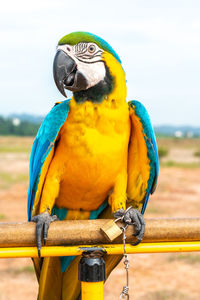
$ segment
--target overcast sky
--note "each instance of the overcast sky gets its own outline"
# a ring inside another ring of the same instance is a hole
[[[142,102],[147,107],[154,125],[165,124],[187,124],[200,126],[200,0],[139,0],[135,1],[131,0],[102,0],[98,1],[90,0],[79,1],[43,0],[28,1],[24,0],[2,1],[0,11],[0,113],[5,115],[13,112],[22,113],[46,114],[56,101],[64,100],[64,98],[57,90],[54,83],[52,73],[52,65],[58,40],[64,35],[76,30],[87,31],[97,34],[111,44],[121,58],[126,74],[128,89],[128,99],[136,99]]]

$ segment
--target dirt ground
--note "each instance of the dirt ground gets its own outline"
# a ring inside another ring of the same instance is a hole
[[[181,299],[186,300],[195,300],[200,299],[200,253],[194,253],[192,254],[188,253],[180,254],[143,254],[129,255],[130,261],[130,299],[143,300],[177,300]],[[0,138],[0,222],[26,221],[26,205],[28,182],[28,166],[29,154],[32,142],[32,138]],[[179,166],[167,167],[163,164],[160,169],[159,182],[156,192],[150,199],[145,215],[147,217],[191,217],[200,216],[200,186],[199,182],[200,174],[200,167],[193,165],[184,166],[184,168]],[[0,300],[36,300],[38,287],[31,260],[29,259],[0,259]],[[174,145],[172,141],[162,141],[158,143],[169,145],[169,160],[178,156],[178,162],[199,163],[198,158],[194,159],[193,154],[199,146],[199,141],[195,141],[192,148],[190,141],[188,144],[181,143]],[[125,282],[125,271],[122,263],[113,271],[105,285],[105,299],[108,300],[118,299],[123,286]]]

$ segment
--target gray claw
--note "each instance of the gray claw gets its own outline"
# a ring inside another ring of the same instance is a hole
[[[32,221],[36,223],[36,242],[38,251],[38,255],[39,257],[41,256],[42,240],[43,238],[45,246],[47,238],[48,234],[48,231],[50,224],[51,223],[56,220],[58,220],[57,216],[55,215],[51,216],[48,212],[45,212],[33,217],[31,220]]]
[[[145,230],[145,224],[144,217],[138,210],[133,208],[129,208],[126,212],[122,209],[118,210],[114,215],[115,218],[123,217],[123,221],[128,225],[134,225],[135,229],[135,234],[133,234],[137,239],[137,241],[133,244],[134,246],[139,244],[142,240],[144,236]]]
[[[136,242],[131,245],[134,246],[135,246],[139,244],[142,240],[143,239],[137,239],[137,241]]]

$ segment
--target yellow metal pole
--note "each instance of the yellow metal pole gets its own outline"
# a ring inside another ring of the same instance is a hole
[[[81,290],[82,300],[103,300],[104,298],[104,281],[99,281],[101,282],[81,282]]]
[[[128,254],[145,253],[156,253],[179,252],[191,252],[200,251],[200,241],[196,241],[192,242],[170,242],[148,243],[142,243],[136,246],[133,246],[129,244],[126,245],[126,250]],[[94,246],[88,245],[70,246],[64,247],[66,246],[50,246],[42,247],[41,254],[42,257],[61,256],[72,256],[81,255],[85,251],[89,251],[100,250],[104,251],[108,254],[112,255],[117,254],[123,254],[123,244],[111,244],[103,245]],[[0,248],[0,258],[29,257],[38,257],[38,252],[36,247],[11,247],[9,248]]]

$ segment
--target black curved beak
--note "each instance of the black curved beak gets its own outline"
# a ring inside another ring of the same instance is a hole
[[[58,89],[62,94],[65,97],[67,97],[65,93],[65,89],[67,89],[73,91],[78,91],[87,89],[88,84],[86,79],[82,73],[77,70],[77,66],[75,61],[68,55],[63,51],[62,50],[58,50],[55,56],[53,66],[53,73],[55,82]]]

